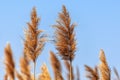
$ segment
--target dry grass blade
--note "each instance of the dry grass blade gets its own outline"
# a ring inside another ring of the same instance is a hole
[[[24,76],[25,80],[31,80],[31,76],[30,67],[28,62],[26,58],[22,57],[20,60],[20,68],[21,72],[25,77]]]
[[[38,80],[51,80],[50,74],[46,65],[44,63],[41,68],[42,72],[40,75]]]
[[[106,59],[105,55],[103,50],[101,48],[100,53],[100,58],[101,64],[99,66],[100,71],[101,75],[100,79],[103,80],[110,80],[111,78],[111,73],[108,65]]]
[[[120,80],[119,74],[116,68],[114,67],[113,69],[116,76],[116,79],[114,80]]]
[[[54,79],[57,80],[64,80],[62,76],[62,73],[61,66],[60,62],[56,56],[51,50],[50,53],[50,59],[51,63],[54,73]]]
[[[68,61],[64,61],[66,68],[68,72],[67,71],[67,76],[68,80],[70,80],[70,77],[69,76],[71,75],[72,80],[74,80],[74,77],[73,68]],[[69,70],[70,68],[71,66],[71,71]]]
[[[85,70],[86,70],[88,74],[85,76],[91,80],[99,80],[99,76],[97,67],[94,68],[96,69],[93,69],[90,67],[86,65],[85,66]]]
[[[5,63],[5,67],[7,78],[8,76],[10,80],[14,80],[15,76],[14,75],[15,66],[13,58],[13,56],[10,44],[8,43],[5,48],[4,51],[5,57],[5,61],[4,59]]]

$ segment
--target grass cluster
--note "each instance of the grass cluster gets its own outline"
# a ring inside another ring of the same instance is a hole
[[[49,58],[51,63],[53,74],[54,72],[54,77],[51,77],[51,75],[48,69],[46,64],[43,64],[41,67],[41,73],[39,73],[39,77],[35,75],[36,68],[37,62],[36,64],[37,59],[40,55],[44,49],[45,45],[45,43],[49,41],[43,32],[43,30],[41,30],[38,28],[40,19],[37,15],[36,9],[34,7],[31,13],[31,21],[27,23],[28,27],[24,30],[25,34],[24,34],[25,36],[23,40],[24,44],[23,43],[24,47],[23,55],[20,59],[20,63],[19,61],[20,67],[19,65],[20,69],[18,72],[15,67],[15,63],[13,59],[13,55],[10,43],[8,43],[4,49],[4,59],[5,69],[4,80],[45,80],[80,80],[80,76],[79,67],[76,68],[76,73],[74,73],[73,61],[75,57],[76,48],[77,42],[76,44],[75,32],[74,30],[76,25],[73,23],[71,23],[71,19],[69,13],[66,8],[64,5],[62,8],[62,13],[61,11],[58,15],[58,20],[55,22],[57,23],[53,25],[53,30],[54,28],[55,32],[54,44],[57,51],[57,54],[56,54],[52,51],[48,52],[50,53],[50,58]],[[100,64],[96,66],[94,68],[89,67],[91,66],[85,65],[86,74],[86,78],[87,78],[90,80],[111,80],[111,71],[108,65],[105,55],[104,51],[101,48],[100,53]],[[120,80],[120,78],[116,68],[114,68],[115,76],[116,74],[116,79],[114,80]],[[62,67],[64,66],[67,71],[66,76],[67,74],[67,77],[63,76]],[[33,63],[34,65],[33,70],[34,68],[34,72],[32,75],[30,64]],[[65,62],[64,63],[64,64],[61,64],[61,61]],[[60,65],[64,65],[62,66]]]

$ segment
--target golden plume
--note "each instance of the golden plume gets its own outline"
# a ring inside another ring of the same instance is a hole
[[[71,19],[67,10],[65,6],[63,6],[62,11],[63,12],[59,13],[59,18],[56,22],[58,23],[52,27],[55,27],[55,38],[56,36],[55,43],[56,49],[58,50],[58,54],[62,57],[63,60],[68,60],[70,63],[71,67],[72,65],[72,61],[73,61],[76,49],[76,43],[74,30],[75,26],[75,24],[71,24]],[[72,80],[71,68],[70,66],[69,72],[70,70],[70,80]]]
[[[62,76],[62,74],[61,63],[60,62],[56,56],[51,50],[50,53],[50,59],[51,63],[54,73],[54,79],[57,80],[64,80]]]
[[[63,6],[63,10],[62,13],[59,13],[59,19],[57,20],[57,24],[52,27],[55,27],[56,31],[55,30],[56,37],[56,41],[55,39],[56,44],[55,42],[56,48],[58,51],[58,52],[62,58],[62,59],[67,60],[68,60],[72,61],[74,58],[74,54],[76,50],[76,43],[74,29],[75,28],[75,24],[71,24],[71,19],[68,12],[67,11],[65,7],[66,6]]]
[[[41,68],[42,72],[39,76],[39,79],[37,80],[51,80],[50,74],[46,65],[44,63]]]
[[[39,20],[40,20],[37,16],[36,10],[34,7],[31,15],[31,22],[28,23],[28,29],[25,30],[25,34],[24,47],[25,48],[24,51],[25,55],[34,62],[35,62],[37,58],[41,52],[44,46],[45,42],[45,37],[41,34],[42,30],[38,30],[38,28]]]
[[[28,24],[28,27],[25,31],[24,47],[24,53],[25,57],[29,58],[28,59],[33,61],[34,63],[34,80],[35,78],[35,73],[36,65],[36,61],[38,57],[41,53],[44,47],[46,39],[44,35],[42,33],[43,31],[38,29],[38,26],[40,18],[37,17],[37,13],[35,8],[33,8],[31,15],[31,22],[26,23]]]
[[[100,79],[103,80],[110,80],[111,78],[111,73],[108,65],[106,59],[105,55],[103,50],[101,48],[100,53],[100,60],[101,62],[99,66],[100,71],[101,75]]]
[[[14,63],[12,50],[10,44],[8,43],[4,49],[5,58],[4,62],[5,60],[5,66],[6,74],[6,78],[10,78],[8,79],[13,80],[15,79],[15,73],[14,72],[15,68],[15,64]]]

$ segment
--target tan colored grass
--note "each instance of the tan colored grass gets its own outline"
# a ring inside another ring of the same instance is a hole
[[[4,49],[5,60],[4,61],[5,65],[6,77],[4,77],[8,79],[9,77],[10,80],[14,80],[15,76],[14,77],[15,64],[14,63],[12,50],[10,44],[8,43]]]
[[[38,18],[37,13],[35,8],[33,8],[31,15],[31,22],[26,23],[28,24],[28,27],[25,31],[24,47],[24,53],[25,55],[28,59],[33,61],[34,63],[34,79],[35,77],[36,72],[35,74],[36,65],[36,61],[38,57],[41,53],[44,47],[45,43],[46,40],[44,35],[42,33],[43,31],[38,29],[39,22],[40,18]]]
[[[25,80],[25,77],[22,77],[24,76],[16,71],[16,76],[18,80]]]
[[[99,80],[98,68],[96,67],[93,69],[90,67],[86,65],[85,64],[85,69],[87,72],[87,73],[86,77],[90,79],[91,80]]]
[[[52,67],[54,74],[54,80],[64,80],[62,76],[62,73],[61,64],[59,60],[56,56],[51,50],[50,52],[50,59]]]
[[[101,62],[99,66],[100,71],[101,75],[100,80],[110,80],[111,78],[111,73],[108,65],[106,59],[104,51],[101,49],[100,52],[100,60]]]
[[[50,74],[46,65],[47,64],[43,64],[41,68],[42,73],[40,74],[38,80],[52,80],[50,76]]]
[[[56,41],[55,46],[56,44],[56,50],[57,48],[58,52],[62,58],[62,59],[67,60],[68,60],[72,61],[74,58],[74,54],[76,50],[76,43],[74,30],[75,26],[75,24],[71,24],[71,19],[68,12],[67,11],[66,7],[64,6],[63,5],[63,10],[60,14],[59,12],[59,18],[56,22],[58,23],[55,25],[54,26],[56,30],[55,32],[56,36]]]
[[[5,67],[5,71],[4,80],[15,80],[16,78],[19,80],[52,80],[50,72],[49,72],[47,67],[44,63],[43,66],[41,68],[41,73],[36,79],[35,75],[36,61],[39,55],[41,54],[45,44],[46,38],[44,34],[43,35],[43,31],[38,29],[40,19],[37,15],[36,9],[34,7],[31,13],[31,21],[27,23],[27,27],[24,32],[25,32],[24,45],[24,57],[20,58],[20,72],[17,72],[15,69],[15,64],[13,59],[13,55],[11,47],[9,43],[5,46],[4,51],[4,57],[5,57],[4,61]],[[75,57],[76,47],[76,43],[75,34],[74,30],[76,25],[72,23],[71,24],[71,19],[69,13],[64,5],[62,8],[62,12],[59,13],[58,20],[57,19],[55,26],[54,24],[55,32],[55,46],[58,52],[58,54],[65,62],[64,66],[66,66],[67,72],[67,79],[70,80],[80,80],[80,76],[78,68],[76,68],[77,72],[76,70],[77,74],[76,75],[74,74],[73,67],[72,63]],[[90,66],[85,65],[85,68],[87,72],[87,76],[85,76],[91,80],[111,80],[111,72],[106,59],[104,51],[101,48],[100,53],[100,60],[101,62],[99,66],[94,68],[88,67]],[[59,60],[55,54],[51,51],[50,54],[50,59],[53,70],[54,76],[54,80],[62,80],[66,79],[65,76],[62,76],[62,69],[61,64]],[[30,65],[30,61],[33,61],[34,63],[34,72],[35,73],[31,74]],[[115,80],[120,80],[120,77],[118,72],[115,67],[114,70],[114,71],[116,78]],[[99,70],[101,72],[98,72],[98,68]]]
[[[22,57],[20,60],[20,70],[23,75],[22,76],[24,75],[24,79],[27,80],[31,80],[31,76],[30,67],[29,63],[25,57]]]
[[[56,20],[57,24],[52,27],[55,27],[56,31],[55,29],[55,38],[56,36],[55,44],[57,51],[58,49],[58,53],[62,58],[63,60],[67,60],[71,63],[69,64],[72,65],[72,62],[74,58],[74,56],[76,49],[76,43],[74,30],[75,26],[75,24],[71,24],[71,19],[69,14],[65,6],[62,7],[62,11],[63,12],[59,13],[59,17],[57,21]],[[71,73],[70,75],[70,80],[72,80],[72,75]],[[71,72],[71,68],[70,66],[70,70],[69,68],[70,74]]]
[[[28,25],[28,27],[25,31],[25,37],[24,44],[25,48],[24,46],[25,49],[24,52],[26,56],[34,62],[35,62],[37,58],[42,51],[45,43],[45,39],[43,35],[41,34],[42,32],[42,30],[39,30],[38,27],[39,22],[40,18],[37,17],[37,13],[35,8],[33,8],[31,15],[31,22],[27,23]]]

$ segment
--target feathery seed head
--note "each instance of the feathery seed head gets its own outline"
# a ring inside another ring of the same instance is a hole
[[[101,75],[100,79],[103,80],[110,80],[110,75],[111,75],[109,67],[107,63],[104,51],[101,49],[100,52],[100,60],[101,62],[99,66],[100,71]]]
[[[11,80],[14,80],[15,76],[14,77],[15,64],[14,63],[12,50],[10,44],[8,43],[4,49],[5,58],[4,62],[5,60],[4,64],[5,62],[5,68],[7,77],[10,77]]]
[[[74,30],[75,26],[74,24],[71,24],[71,19],[68,12],[67,11],[66,7],[64,6],[63,5],[63,10],[60,14],[59,12],[59,18],[56,22],[58,23],[55,25],[54,26],[56,30],[55,31],[56,39],[55,44],[56,48],[58,51],[58,52],[62,58],[62,59],[67,60],[68,60],[72,61],[74,58],[74,54],[76,50],[76,43]]]

